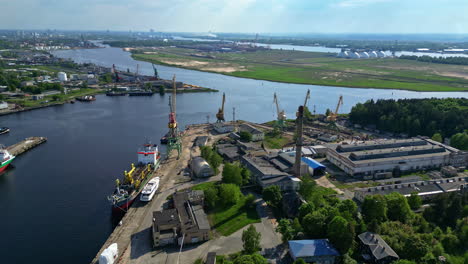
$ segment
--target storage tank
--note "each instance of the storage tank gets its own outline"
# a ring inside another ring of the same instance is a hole
[[[370,57],[368,53],[366,52],[363,52],[359,53],[360,57],[364,59],[365,59]]]
[[[67,74],[64,72],[58,72],[57,76],[59,81],[62,82],[66,82],[67,80]]]
[[[378,58],[378,55],[376,51],[373,51],[369,53],[369,57],[372,58]]]
[[[357,59],[361,58],[360,57],[359,53],[355,52],[351,52],[350,54],[350,58]]]
[[[377,53],[379,58],[383,58],[387,56],[386,55],[385,52],[381,51],[380,51]]]

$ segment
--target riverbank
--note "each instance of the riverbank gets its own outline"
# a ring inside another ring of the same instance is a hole
[[[9,99],[5,100],[8,104],[24,105],[24,107],[19,107],[9,108],[4,110],[0,110],[0,116],[12,114],[20,112],[30,111],[49,107],[62,105],[71,101],[78,97],[89,95],[95,95],[105,93],[105,90],[101,89],[81,89],[77,91],[73,91],[66,95],[57,95],[57,97],[53,97],[56,95],[45,96],[43,99],[34,101],[27,99]]]
[[[426,92],[445,91],[468,91],[468,67],[428,63],[391,58],[379,59],[347,59],[337,58],[333,55],[325,53],[294,51],[273,50],[238,53],[209,53],[201,52],[190,49],[164,47],[151,52],[141,50],[132,54],[132,59],[163,65],[239,77],[287,83],[308,84],[328,86],[337,86],[355,88],[369,88],[405,90]]]

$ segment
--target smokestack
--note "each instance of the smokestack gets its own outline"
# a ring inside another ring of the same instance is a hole
[[[297,118],[296,119],[296,146],[295,159],[294,170],[295,176],[300,178],[301,176],[301,172],[300,170],[301,166],[302,146],[303,123],[303,112],[304,108],[303,106],[299,106],[298,111],[296,114]]]

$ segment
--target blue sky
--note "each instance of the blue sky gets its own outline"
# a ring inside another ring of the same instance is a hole
[[[159,31],[201,32],[246,32],[335,33],[455,33],[468,34],[468,0],[0,0],[0,29],[38,29],[121,30],[146,31],[153,28]]]

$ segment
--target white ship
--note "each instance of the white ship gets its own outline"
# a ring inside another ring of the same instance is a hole
[[[159,186],[160,177],[156,177],[152,179],[147,183],[142,191],[140,198],[141,201],[147,202],[151,201],[155,194]]]

